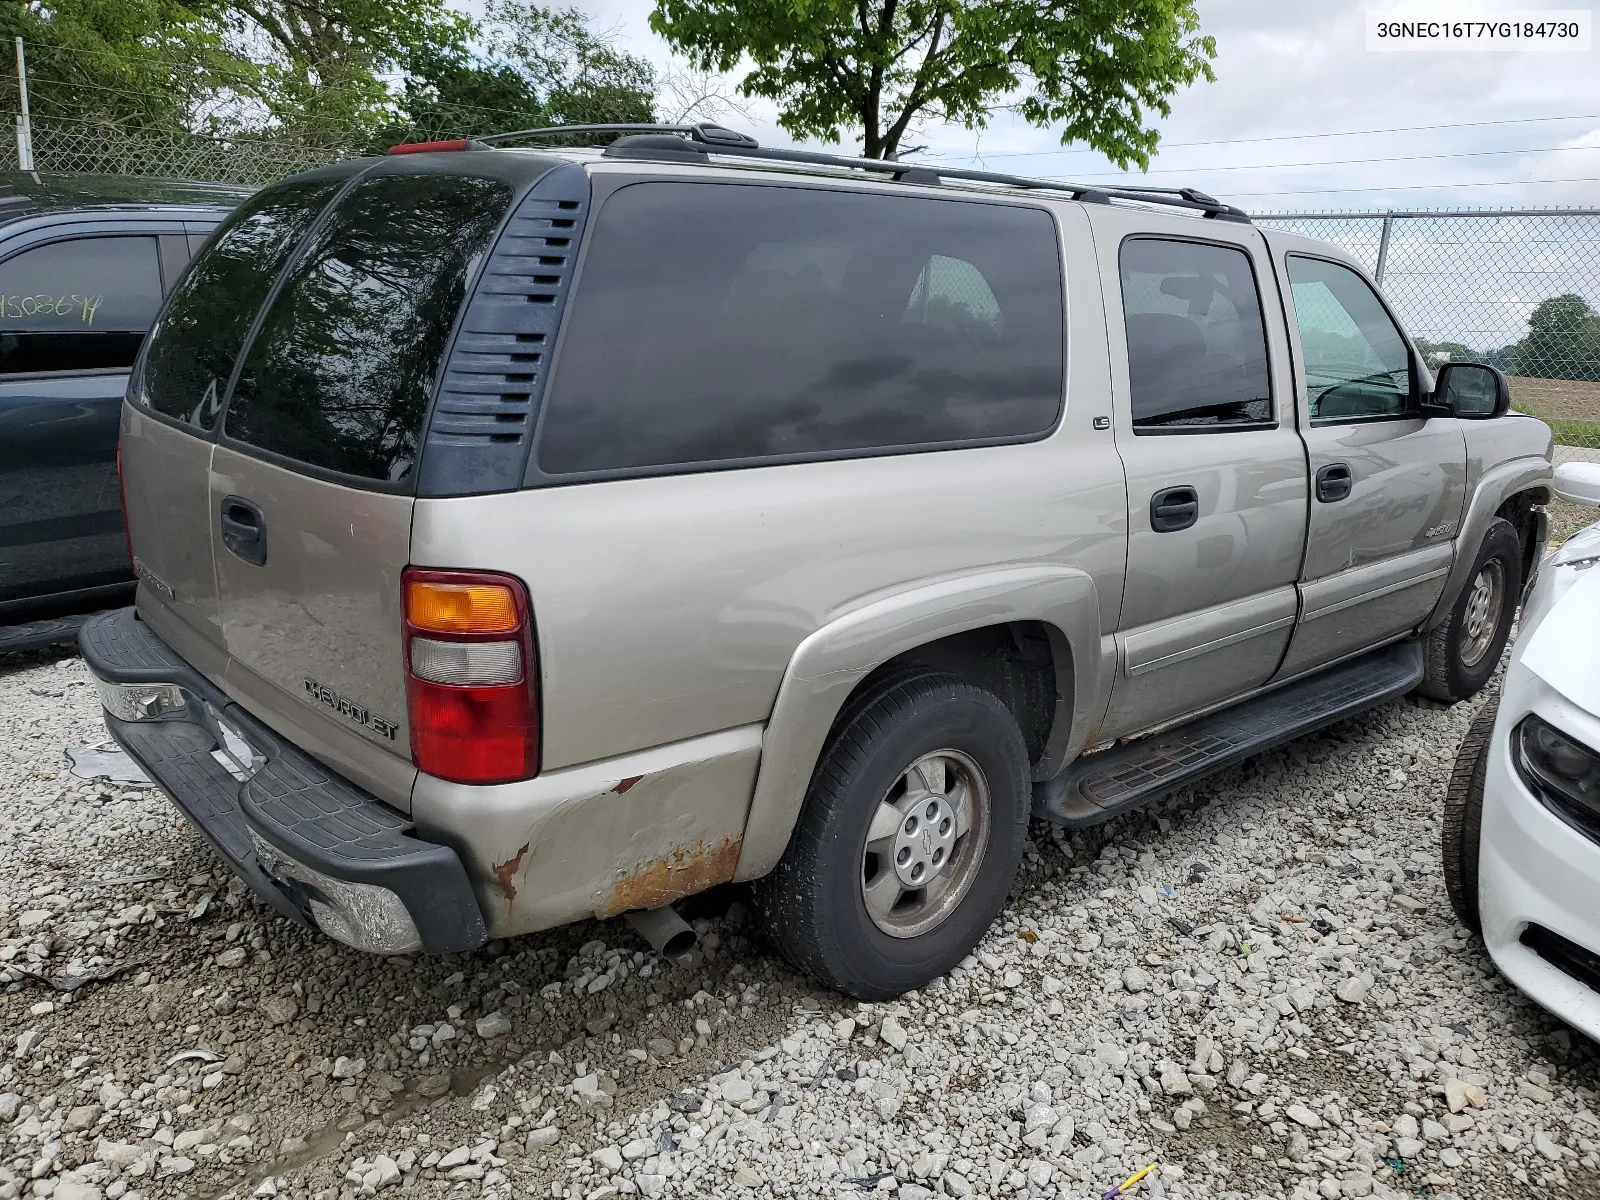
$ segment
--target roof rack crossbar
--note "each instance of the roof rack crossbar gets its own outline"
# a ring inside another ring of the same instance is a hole
[[[900,160],[866,159],[807,150],[760,147],[753,138],[714,124],[619,123],[552,126],[483,136],[474,140],[491,145],[527,138],[611,133],[621,135],[644,134],[675,134],[686,139],[685,149],[704,155],[713,154],[773,161],[836,167],[887,175],[901,182],[937,184],[942,179],[970,181],[1027,190],[1066,193],[1080,201],[1108,203],[1114,198],[1201,211],[1206,217],[1248,223],[1251,217],[1243,211],[1194,188],[1163,188],[1138,185],[1092,185]],[[641,145],[630,157],[652,157],[652,148]],[[626,136],[613,145],[615,149],[626,150]]]

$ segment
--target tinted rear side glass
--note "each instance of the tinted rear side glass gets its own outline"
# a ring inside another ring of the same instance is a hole
[[[26,250],[0,264],[0,373],[12,373],[125,369],[129,368],[161,301],[161,280],[157,264],[156,238],[148,236],[102,236],[59,241]]]
[[[496,179],[446,175],[405,175],[372,177],[355,186],[336,206],[273,302],[246,357],[224,422],[227,437],[322,470],[392,484],[409,475],[441,360],[470,278],[510,203],[511,188]]]
[[[1258,427],[1273,420],[1266,342],[1260,300],[1248,255],[1240,249],[1183,241],[1139,237],[1124,242],[1119,258],[1128,354],[1133,424],[1137,430],[1176,428],[1197,431]]]
[[[1054,425],[1062,399],[1064,338],[1061,274],[1053,219],[1043,210],[993,204],[768,186],[660,182],[625,186],[603,205],[576,290],[539,432],[538,466],[551,475],[930,448],[1041,436]]]
[[[260,192],[235,211],[179,281],[152,333],[135,399],[158,412],[209,430],[214,423],[222,396],[249,327],[288,256],[342,181],[338,179],[292,181]]]

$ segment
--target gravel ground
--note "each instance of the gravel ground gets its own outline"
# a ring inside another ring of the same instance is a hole
[[[799,978],[751,934],[736,891],[696,903],[705,952],[687,967],[662,966],[622,923],[589,923],[455,957],[374,959],[293,928],[247,896],[157,791],[81,781],[67,774],[63,745],[103,737],[94,691],[77,659],[36,654],[0,660],[0,1128],[0,1200],[25,1195],[77,1200],[274,1195],[354,1196],[386,1191],[467,1197],[756,1196],[1093,1196],[1154,1161],[1139,1196],[1593,1196],[1600,1193],[1597,1059],[1592,1046],[1510,990],[1450,915],[1437,862],[1438,812],[1453,752],[1473,710],[1404,700],[1255,760],[1134,817],[1076,837],[1039,825],[1010,906],[976,955],[925,991],[882,1006],[850,1003]]]

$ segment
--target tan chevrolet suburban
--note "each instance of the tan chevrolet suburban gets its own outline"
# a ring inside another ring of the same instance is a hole
[[[518,149],[546,131],[423,146],[318,170],[262,190],[217,229],[163,307],[128,387],[120,443],[138,605],[90,623],[80,638],[113,734],[256,893],[290,917],[375,953],[451,952],[590,916],[632,915],[661,944],[678,932],[672,902],[726,881],[748,881],[773,940],[798,966],[855,997],[888,997],[931,980],[968,954],[1004,903],[1032,815],[1076,827],[1103,821],[1268,746],[1410,691],[1460,701],[1488,681],[1543,543],[1551,434],[1538,420],[1509,413],[1505,378],[1488,366],[1452,362],[1433,379],[1373,283],[1336,247],[1254,227],[1241,212],[1195,191],[1115,189],[760,147],[730,130],[704,126],[625,129],[603,150]]]

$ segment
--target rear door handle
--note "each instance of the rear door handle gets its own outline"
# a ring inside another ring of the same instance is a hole
[[[1198,519],[1199,501],[1197,490],[1193,486],[1179,485],[1160,490],[1151,497],[1149,511],[1151,527],[1154,532],[1173,532],[1193,526]]]
[[[264,514],[257,504],[238,496],[228,496],[223,499],[220,508],[220,529],[224,545],[236,556],[254,565],[264,565],[267,559],[267,524]]]
[[[1319,468],[1315,475],[1315,493],[1318,502],[1329,503],[1340,501],[1348,497],[1351,493],[1353,485],[1353,474],[1348,464],[1340,462],[1327,464]]]

